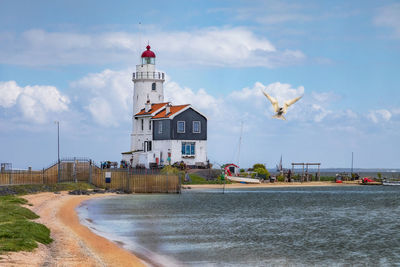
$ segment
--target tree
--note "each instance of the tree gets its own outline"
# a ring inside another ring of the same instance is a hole
[[[254,164],[253,167],[254,172],[255,170],[260,168],[261,169],[267,170],[266,169],[265,164],[257,163],[258,164]]]

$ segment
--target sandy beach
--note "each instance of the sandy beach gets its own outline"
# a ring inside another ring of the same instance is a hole
[[[89,199],[104,196],[106,195],[76,196],[68,195],[65,191],[60,194],[48,193],[42,193],[24,196],[32,206],[26,206],[41,217],[35,221],[46,225],[51,231],[51,237],[54,241],[48,246],[40,244],[38,248],[31,252],[16,252],[5,255],[1,255],[0,266],[147,266],[139,258],[110,241],[93,233],[90,229],[80,224],[75,208],[83,201]]]

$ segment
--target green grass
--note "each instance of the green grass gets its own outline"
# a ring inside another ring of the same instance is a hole
[[[0,186],[0,195],[22,195],[35,193],[42,192],[49,192],[68,191],[80,189],[82,190],[93,189],[94,186],[85,182],[80,182],[76,183],[72,182],[65,182],[67,183],[47,184],[40,184],[22,185],[4,186]]]
[[[223,179],[222,182],[219,178],[215,180],[207,180],[204,178],[200,176],[195,173],[192,173],[188,175],[191,179],[191,182],[185,182],[182,184],[222,184],[224,183]],[[227,180],[226,179],[226,184],[230,184],[231,182]]]
[[[320,176],[320,181],[330,181],[334,182],[336,179],[336,177],[330,176]]]
[[[77,183],[71,182],[66,183],[49,184],[24,185],[0,186],[0,255],[12,251],[31,251],[38,247],[37,243],[48,244],[53,241],[50,237],[50,230],[44,225],[31,221],[33,219],[40,218],[35,213],[20,205],[28,204],[26,200],[15,196],[43,192],[55,192],[81,189],[82,190],[92,189],[95,186],[82,182]]]
[[[37,247],[37,242],[48,244],[53,241],[50,237],[50,231],[46,226],[30,221],[39,217],[27,208],[20,206],[23,204],[27,204],[27,200],[13,196],[0,196],[0,254],[11,251],[30,251]]]

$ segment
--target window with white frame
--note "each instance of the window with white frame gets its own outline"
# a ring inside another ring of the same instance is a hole
[[[145,120],[141,119],[141,129],[143,132],[144,128],[144,121]]]
[[[162,121],[159,121],[158,124],[158,132],[160,135],[163,131],[163,125]]]
[[[177,124],[177,132],[180,133],[185,133],[185,121],[178,121]]]
[[[193,121],[193,133],[200,133],[201,131],[201,125],[200,121]]]
[[[149,130],[151,130],[151,126],[152,122],[153,121],[149,120]]]
[[[195,154],[195,143],[193,142],[182,142],[182,151],[181,151],[183,156],[194,156]]]

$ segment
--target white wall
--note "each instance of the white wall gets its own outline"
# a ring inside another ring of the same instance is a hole
[[[131,151],[143,150],[143,145],[144,141],[152,141],[152,129],[149,129],[149,125],[151,122],[150,117],[142,117],[142,118],[134,119],[133,122],[133,132],[131,135]],[[141,125],[141,120],[143,119],[144,124],[143,128],[143,132],[142,130]]]
[[[167,163],[167,159],[169,150],[171,153],[171,164],[174,164],[175,162],[179,162],[183,160],[187,165],[194,165],[199,162],[206,164],[207,160],[207,140],[154,140],[153,143],[154,150],[157,151],[162,152],[162,156],[165,166]],[[195,158],[182,158],[182,151],[181,153],[182,146],[182,142],[195,142]]]

